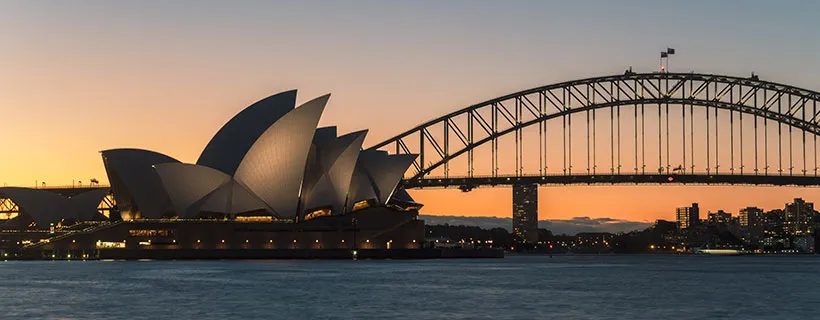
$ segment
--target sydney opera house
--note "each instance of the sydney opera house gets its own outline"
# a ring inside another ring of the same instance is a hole
[[[153,151],[137,149],[111,149],[100,152],[111,187],[68,188],[60,190],[0,187],[0,245],[5,256],[23,254],[44,257],[161,257],[273,257],[309,249],[418,249],[424,235],[424,223],[417,218],[420,206],[399,185],[403,175],[416,158],[411,155],[390,155],[383,151],[361,150],[367,131],[340,134],[335,127],[317,127],[330,95],[321,96],[296,107],[296,94],[294,90],[276,94],[254,103],[234,116],[214,135],[195,163],[183,163],[168,155]]]

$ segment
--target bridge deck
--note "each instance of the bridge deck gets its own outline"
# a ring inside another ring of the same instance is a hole
[[[51,192],[59,194],[68,197],[74,196],[86,192],[101,189],[109,189],[111,186],[103,185],[93,185],[89,186],[65,186],[45,187],[37,188],[37,189]],[[3,193],[2,188],[0,189],[0,199],[8,197]]]
[[[606,174],[590,175],[569,175],[502,177],[431,177],[422,179],[408,180],[403,181],[403,186],[408,189],[428,188],[457,187],[470,189],[475,187],[488,186],[507,186],[517,184],[563,185],[576,184],[599,185],[649,184],[668,185],[684,185],[688,184],[705,185],[753,185],[786,186],[803,186],[807,187],[820,186],[820,176],[757,175],[693,174],[680,175],[658,174],[622,174],[610,175]]]

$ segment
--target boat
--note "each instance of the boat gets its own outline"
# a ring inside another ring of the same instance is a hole
[[[743,254],[743,251],[735,249],[710,249],[706,248],[708,249],[699,249],[694,252],[697,254],[722,255],[739,255]]]

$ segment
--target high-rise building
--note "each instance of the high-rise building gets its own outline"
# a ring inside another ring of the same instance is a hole
[[[785,227],[785,211],[782,209],[774,209],[767,212],[763,213],[759,220],[762,227],[765,237],[781,237],[786,234]]]
[[[731,218],[731,213],[728,213],[722,210],[718,210],[717,212],[709,212],[707,216],[707,220],[709,223],[716,224],[727,224],[731,222],[732,216]]]
[[[513,234],[517,242],[526,243],[534,243],[538,242],[538,224],[537,201],[538,184],[515,184],[513,187]]]
[[[740,209],[738,219],[740,225],[744,235],[745,241],[752,244],[757,244],[763,236],[764,231],[764,227],[763,227],[765,219],[763,210],[756,207],[748,207],[746,208]]]
[[[677,225],[679,229],[687,229],[696,226],[699,222],[699,208],[697,203],[693,203],[690,207],[681,207],[676,209],[676,215]]]
[[[813,203],[809,203],[800,198],[795,198],[793,203],[787,204],[785,208],[785,218],[784,231],[794,235],[809,233],[815,211],[814,212]]]
[[[762,209],[755,207],[748,207],[746,208],[740,209],[739,214],[739,224],[743,227],[751,227],[759,223],[760,218],[763,213]]]

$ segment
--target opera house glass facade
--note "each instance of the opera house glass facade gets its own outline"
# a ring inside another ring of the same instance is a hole
[[[390,155],[383,151],[361,150],[367,131],[338,134],[336,127],[316,127],[331,95],[321,96],[296,107],[297,92],[293,90],[272,95],[249,106],[234,116],[214,135],[195,163],[183,163],[170,156],[155,151],[136,149],[111,149],[100,152],[111,186],[110,192],[116,205],[108,218],[96,211],[98,203],[109,193],[106,189],[91,190],[88,194],[66,196],[43,190],[19,188],[1,188],[0,195],[20,206],[19,215],[5,222],[6,229],[29,230],[69,224],[66,219],[77,221],[106,221],[85,229],[69,231],[58,239],[29,239],[30,247],[55,254],[99,254],[107,249],[145,249],[170,250],[227,249],[416,248],[423,238],[423,222],[417,219],[419,205],[405,191],[397,188],[403,175],[415,159],[415,155]]]

